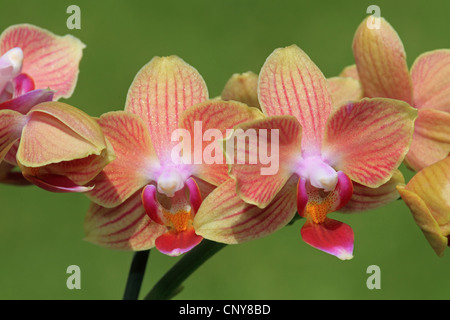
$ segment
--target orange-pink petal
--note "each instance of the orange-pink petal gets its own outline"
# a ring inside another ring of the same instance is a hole
[[[414,128],[414,121],[417,115],[417,111],[406,103],[398,100],[379,98],[370,99],[366,98],[361,101],[344,105],[333,114],[328,123],[323,149],[323,155],[335,169],[343,171],[354,181],[369,187],[377,187],[387,182],[403,160],[409,148]]]
[[[257,239],[269,235],[283,227],[291,221],[296,211],[296,191],[297,179],[294,177],[287,182],[283,188],[268,206],[263,209],[245,202],[236,194],[235,183],[232,179],[230,179],[215,189],[203,202],[197,214],[194,219],[194,226],[197,234],[202,236],[207,239],[224,243],[231,244],[239,243]]]
[[[412,142],[408,153],[406,157],[406,164],[413,170],[418,171],[434,163],[447,157],[450,152],[450,114],[444,111],[431,109],[419,109],[417,120],[415,122],[415,128]]]
[[[13,146],[20,138],[23,128],[26,123],[27,117],[16,111],[10,110],[0,110],[0,162],[2,162],[8,152]]]
[[[70,35],[62,36],[57,36],[49,31],[30,24],[18,24],[8,28],[0,35],[0,52],[3,53],[13,48],[18,47],[22,49],[24,56],[22,72],[31,76],[35,83],[35,88],[41,89],[49,88],[56,91],[54,98],[58,99],[61,97],[68,98],[72,95],[77,81],[79,70],[79,64],[82,57],[82,52],[85,46],[80,40]]]
[[[380,28],[370,29],[367,24],[367,20],[374,17],[367,17],[359,26],[355,34],[353,41],[353,52],[360,80],[363,87],[365,96],[370,97],[382,97],[402,100],[412,105],[412,82],[406,61],[406,54],[402,43],[397,33],[387,21],[383,18],[374,18],[379,20]]]
[[[335,77],[329,78],[327,80],[329,86],[329,90],[332,98],[332,103],[334,108],[337,108],[346,103],[359,100],[363,98],[363,93],[361,85],[359,81],[349,77]]]
[[[155,57],[138,72],[128,92],[125,110],[136,114],[142,118],[146,124],[150,133],[152,143],[161,162],[166,160],[170,160],[170,153],[175,143],[171,139],[172,134],[178,127],[178,121],[181,113],[189,107],[208,99],[208,93],[206,85],[203,79],[196,69],[191,66],[178,57],[174,56],[167,57]]]
[[[209,100],[187,109],[180,117],[179,128],[182,130],[187,130],[191,139],[188,148],[191,152],[189,163],[193,165],[193,174],[198,177],[214,185],[218,185],[225,181],[229,178],[227,161],[222,149],[222,138],[226,138],[229,132],[236,126],[249,121],[263,118],[263,114],[258,109],[249,107],[242,103],[234,101]]]
[[[258,90],[259,98],[262,110],[269,116],[280,115],[290,115],[296,117],[303,129],[303,134],[302,149],[305,154],[319,154],[323,136],[327,120],[332,110],[332,102],[326,79],[320,70],[314,63],[299,47],[293,45],[288,47],[276,49],[267,59],[260,72]]]
[[[107,248],[125,250],[145,250],[154,247],[156,238],[167,231],[167,228],[152,221],[147,215],[141,201],[141,192],[139,190],[125,202],[114,208],[105,208],[94,203],[91,204],[85,219],[84,227],[86,236],[84,239],[90,242]]]
[[[242,102],[246,104],[251,107],[255,107],[260,108],[257,91],[258,83],[258,75],[250,71],[242,74],[233,74],[231,78],[227,82],[221,94],[221,99],[228,101],[228,100],[232,100]]]
[[[134,114],[123,111],[105,113],[97,120],[104,134],[113,147],[117,158],[103,169],[103,170],[92,182],[96,187],[90,192],[86,194],[91,200],[105,207],[113,207],[120,204],[154,178],[154,170],[158,168],[159,164],[156,154],[153,148],[147,126],[141,118]]]
[[[234,153],[228,154],[229,158],[233,161],[230,165],[230,176],[235,179],[237,192],[242,199],[247,202],[263,208],[269,205],[295,171],[295,165],[301,156],[302,129],[296,118],[292,116],[275,116],[248,122],[236,127],[236,132],[226,140],[227,145],[233,138],[234,144]],[[270,158],[265,156],[270,152]]]

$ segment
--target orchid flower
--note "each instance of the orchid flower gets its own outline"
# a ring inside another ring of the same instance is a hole
[[[79,109],[60,102],[43,102],[31,108],[26,114],[13,110],[0,110],[0,163],[13,145],[19,142],[16,158],[19,167],[24,177],[36,185],[47,190],[55,192],[84,192],[90,190],[93,186],[84,186],[98,174],[103,168],[108,163],[114,158],[114,153],[105,138],[100,127],[94,119]]]
[[[450,228],[450,203],[449,199],[450,163],[450,156],[423,169],[414,175],[412,179],[406,185],[401,185],[397,186],[401,196],[404,201],[410,209],[415,221],[438,256],[443,256],[445,248],[449,246]]]
[[[206,144],[202,142],[202,137],[210,141],[217,134],[224,137],[227,129],[245,121],[257,119],[263,116],[259,110],[234,101],[209,100],[206,84],[198,71],[176,56],[154,58],[138,72],[129,90],[124,111],[111,112],[100,116],[99,123],[116,152],[117,158],[102,171],[94,181],[96,187],[86,195],[93,201],[87,215],[85,226],[88,241],[111,248],[131,250],[144,250],[155,246],[162,253],[174,256],[188,251],[199,243],[204,238],[196,234],[193,226],[197,210],[205,196],[216,186],[228,179],[228,168],[225,161],[209,162],[202,157],[211,148],[216,152],[215,157],[224,160],[220,143],[220,139]],[[193,138],[200,137],[200,144],[194,144]],[[210,146],[215,141],[215,147]]]
[[[26,115],[33,106],[45,101],[57,100],[62,97],[67,99],[72,95],[77,81],[79,64],[85,45],[78,39],[70,35],[61,37],[39,27],[27,24],[19,24],[7,28],[0,36],[0,110],[13,110]],[[17,165],[16,160],[16,154],[19,145],[17,141],[10,149],[9,153],[5,155],[5,161],[12,165],[8,170]],[[2,169],[5,175],[11,175],[11,172],[6,172],[7,166]]]
[[[353,49],[358,75],[363,87],[365,96],[370,97],[382,97],[403,100],[418,110],[418,117],[415,123],[415,129],[410,149],[405,159],[406,164],[412,169],[417,171],[447,157],[450,149],[450,50],[446,49],[436,50],[424,53],[417,58],[409,71],[406,61],[406,54],[402,43],[397,33],[384,18],[375,18],[379,20],[380,29],[369,29],[367,25],[367,19],[363,21],[356,31],[353,43]],[[355,77],[354,68],[350,67],[345,71]]]
[[[230,174],[236,185],[231,180],[216,189],[206,198],[199,211],[197,233],[216,241],[235,243],[267,235],[290,221],[296,211],[307,220],[301,230],[303,240],[314,247],[343,259],[351,259],[353,250],[353,231],[348,225],[327,217],[328,213],[339,210],[347,204],[353,193],[353,182],[373,189],[388,183],[405,156],[411,140],[416,112],[406,102],[390,99],[365,99],[344,105],[333,111],[332,101],[325,78],[319,69],[297,45],[275,50],[267,59],[260,73],[258,88],[259,100],[263,111],[268,117],[239,125],[234,129],[253,130],[259,133],[257,140],[247,139],[244,151],[241,146],[234,149],[235,153],[246,152],[246,160],[258,151],[258,140],[267,138],[267,131],[278,130],[279,141],[269,142],[272,150],[279,150],[279,170],[274,174],[261,174],[267,166],[262,160],[255,164],[235,163],[230,165]]]

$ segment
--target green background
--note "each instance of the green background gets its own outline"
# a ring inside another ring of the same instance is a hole
[[[235,72],[259,71],[267,56],[278,47],[296,44],[306,52],[328,77],[335,76],[346,66],[353,63],[351,44],[356,27],[367,16],[366,9],[371,4],[379,5],[383,16],[394,26],[405,44],[409,66],[420,53],[434,49],[450,47],[449,39],[450,23],[448,16],[450,1],[308,1],[226,0],[220,1],[42,1],[1,1],[0,30],[17,23],[32,23],[60,35],[71,33],[86,43],[78,84],[73,96],[65,101],[96,117],[107,111],[123,109],[127,91],[137,71],[154,56],[177,55],[198,69],[207,83],[211,97],[219,95],[227,79]],[[354,260],[343,261],[312,248],[300,239],[301,220],[264,239],[225,248],[205,264],[185,282],[185,287],[177,299],[450,299],[450,251],[442,258],[437,257],[414,222],[405,204],[400,200],[384,208],[354,215],[332,214],[338,219],[351,225],[355,233]],[[89,202],[82,194],[53,194],[34,187],[16,187],[0,185],[0,299],[121,299],[133,253],[109,250],[83,241],[83,221]],[[141,296],[179,259],[165,256],[152,250]],[[66,268],[73,264],[81,267],[81,290],[68,290],[66,286]],[[75,3],[81,7],[81,30],[68,30],[66,7]],[[371,290],[366,287],[367,267],[377,264],[381,270],[381,290]],[[410,172],[403,170],[410,177]]]

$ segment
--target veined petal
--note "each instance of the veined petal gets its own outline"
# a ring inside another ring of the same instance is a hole
[[[94,119],[82,111],[76,108],[66,104],[58,102],[46,102],[33,107],[28,114],[29,120],[22,133],[21,142],[17,154],[17,159],[23,166],[30,167],[38,167],[62,161],[67,161],[85,158],[90,155],[100,155],[107,147],[103,133],[100,127]]]
[[[132,250],[136,251],[149,249],[154,247],[156,238],[167,231],[167,228],[152,221],[147,215],[141,201],[141,192],[139,190],[125,202],[114,208],[105,208],[93,203],[89,207],[88,212],[86,216],[84,225],[86,236],[85,240],[108,248],[126,250]]]
[[[338,211],[345,213],[349,213],[360,212],[374,209],[386,205],[399,198],[400,196],[396,188],[397,185],[404,184],[405,180],[400,170],[396,170],[390,180],[377,188],[370,188],[358,183],[353,183],[353,193],[349,202],[342,208]]]
[[[35,87],[39,89],[49,88],[56,91],[54,98],[58,99],[61,97],[68,98],[72,95],[77,81],[79,70],[79,64],[82,57],[82,50],[86,47],[80,40],[70,35],[62,36],[58,36],[44,29],[28,24],[18,24],[8,28],[0,35],[0,52],[5,52],[13,48],[17,47],[22,49],[24,57],[22,71],[32,77],[35,83]]]
[[[339,77],[347,77],[352,78],[359,81],[359,76],[357,68],[358,67],[354,64],[355,65],[350,65],[344,68],[340,74],[339,73]]]
[[[315,248],[335,256],[342,260],[348,260],[353,258],[353,250],[354,236],[352,228],[346,224],[336,220],[326,218],[325,222],[318,224],[308,220],[306,221],[301,230],[302,239],[307,243]]]
[[[329,160],[335,169],[343,171],[355,182],[374,188],[386,183],[401,163],[408,150],[412,137],[417,111],[406,103],[402,101],[383,98],[370,99],[366,98],[361,101],[345,105],[340,108],[330,117],[327,127],[322,154]]]
[[[104,114],[97,120],[102,129],[105,136],[112,145],[116,155],[116,159],[104,168],[103,170],[92,182],[96,187],[90,192],[86,194],[91,200],[105,207],[113,207],[118,205],[155,178],[154,170],[159,169],[159,163],[151,141],[147,126],[142,119],[135,115],[124,111],[118,111]]]
[[[246,104],[251,107],[255,107],[260,108],[257,91],[258,81],[258,75],[250,71],[242,74],[233,74],[231,78],[227,82],[221,94],[221,99],[228,101],[228,100],[232,100],[242,102]]]
[[[226,144],[230,146],[230,140],[234,141],[233,146],[234,153],[228,154],[230,166],[230,176],[235,179],[237,192],[244,201],[262,208],[266,207],[275,197],[295,171],[295,163],[301,156],[302,127],[293,116],[275,116],[267,118],[248,122],[236,127],[234,134],[226,139]],[[270,158],[267,154],[270,146]]]
[[[45,102],[52,101],[54,95],[53,91],[46,89],[38,89],[26,93],[15,98],[6,101],[0,104],[0,110],[8,109],[10,110],[14,110],[23,114],[25,114],[29,112],[31,108],[40,103]]]
[[[419,56],[414,63],[411,69],[411,74],[414,90],[414,106],[419,109],[430,108],[443,111],[450,112],[450,49],[442,49],[424,53]]]
[[[320,70],[302,50],[296,46],[294,45],[284,48],[276,49],[267,59],[260,72],[258,88],[258,93],[262,111],[269,116],[280,115],[290,115],[296,117],[303,129],[303,134],[302,149],[305,154],[319,154],[323,136],[327,120],[332,110],[332,102],[325,77]]]
[[[51,192],[60,193],[81,193],[86,192],[92,190],[94,186],[85,186],[79,185],[75,183],[70,179],[64,175],[50,174],[45,174],[33,175],[26,173],[22,167],[21,169],[23,174],[26,179],[35,185],[43,189]]]
[[[442,256],[449,243],[450,229],[450,203],[448,195],[450,190],[450,157],[448,157],[420,171],[410,180],[406,186],[398,186],[397,188],[402,198],[410,209],[416,224],[420,227],[426,238],[438,256]]]
[[[410,149],[405,159],[408,166],[413,170],[418,171],[434,163],[447,157],[450,152],[450,113],[438,110],[430,109],[420,109],[415,124],[415,129]]]
[[[156,247],[160,252],[170,256],[177,256],[189,251],[203,240],[203,237],[197,235],[194,228],[191,227],[184,231],[178,232],[169,231],[163,234],[156,239],[155,244]]]
[[[206,84],[198,71],[178,57],[174,56],[168,57],[155,57],[138,72],[128,92],[125,110],[136,114],[142,118],[148,127],[153,145],[158,156],[161,162],[165,160],[170,160],[170,153],[174,144],[171,140],[172,133],[178,128],[178,121],[181,113],[189,107],[208,99],[208,94]]]
[[[264,116],[259,109],[251,108],[242,103],[234,101],[209,100],[189,108],[181,114],[179,125],[181,130],[187,130],[190,137],[190,145],[187,146],[191,153],[189,163],[193,164],[193,174],[198,177],[214,185],[218,185],[225,181],[229,178],[227,161],[223,153],[222,147],[223,139],[227,137],[234,127],[248,121],[264,118]]]
[[[332,97],[333,108],[337,108],[349,102],[361,100],[363,97],[363,93],[361,85],[359,81],[349,77],[334,77],[332,78],[328,78],[327,81],[329,86],[329,90]]]
[[[194,227],[197,234],[202,236],[207,239],[230,244],[240,243],[260,238],[269,235],[283,227],[291,221],[296,211],[296,191],[297,179],[293,176],[268,206],[263,209],[245,202],[237,195],[235,188],[235,183],[233,179],[228,180],[218,187],[203,201],[197,214],[194,219]]]
[[[8,152],[20,137],[24,126],[26,123],[26,117],[20,113],[12,110],[0,110],[0,161],[1,163]]]
[[[379,20],[380,29],[368,29],[367,20],[374,17],[367,17],[360,25],[355,34],[353,41],[353,52],[360,80],[364,90],[365,96],[370,98],[377,97],[382,97],[402,100],[412,105],[412,82],[406,61],[406,54],[402,43],[397,33],[387,21],[383,18],[373,18]]]

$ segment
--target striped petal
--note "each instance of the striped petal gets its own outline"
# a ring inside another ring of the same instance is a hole
[[[56,92],[54,98],[58,99],[61,97],[68,98],[72,95],[77,81],[79,70],[79,64],[82,57],[82,50],[86,47],[80,40],[70,35],[62,36],[58,36],[44,29],[28,24],[18,24],[8,28],[0,35],[0,52],[5,52],[13,48],[17,47],[22,49],[24,57],[22,71],[32,77],[35,83],[35,88],[40,89],[50,88]]]
[[[137,251],[149,249],[155,246],[155,241],[159,236],[167,231],[167,228],[152,221],[147,215],[141,201],[141,194],[140,190],[121,205],[114,208],[105,208],[93,203],[89,207],[85,220],[84,226],[86,235],[85,240],[98,245],[112,249],[129,250]]]
[[[258,80],[258,75],[250,71],[242,74],[233,74],[231,78],[227,82],[221,94],[221,99],[228,101],[228,100],[232,100],[242,102],[246,104],[251,107],[255,107],[260,108],[257,92]]]
[[[0,110],[0,162],[2,162],[8,152],[19,139],[21,135],[24,126],[26,122],[26,117],[20,113],[12,110]]]
[[[348,260],[353,258],[354,235],[351,227],[346,224],[339,221],[327,218],[323,223],[317,224],[307,220],[301,230],[302,239],[307,243],[315,248],[335,256],[342,260]]]
[[[38,167],[63,161],[69,161],[84,158],[91,155],[101,155],[107,148],[106,140],[100,127],[94,119],[82,111],[76,108],[66,104],[58,102],[46,102],[33,107],[28,114],[29,120],[23,131],[19,148],[17,154],[17,159],[23,166],[30,167]]]
[[[419,109],[430,108],[443,111],[450,112],[450,49],[443,49],[425,53],[419,56],[414,63],[411,69],[411,74],[414,90],[414,106]]]
[[[398,100],[380,98],[370,99],[366,98],[358,102],[348,104],[338,109],[329,120],[326,133],[323,152],[324,157],[329,160],[333,167],[344,172],[355,182],[374,188],[386,183],[401,163],[408,150],[412,137],[417,111],[406,103]]]
[[[405,159],[408,166],[413,170],[418,171],[434,163],[447,157],[450,152],[450,113],[438,110],[430,109],[420,109],[415,124],[415,129],[410,149]]]
[[[291,116],[275,116],[267,118],[248,122],[236,127],[234,134],[226,139],[227,146],[233,141],[234,154],[229,155],[230,171],[230,176],[235,179],[237,192],[244,201],[262,208],[268,206],[295,171],[295,164],[301,156],[301,150],[302,128],[296,119]],[[267,155],[270,145],[270,156]]]
[[[327,120],[332,110],[332,102],[326,79],[319,69],[301,49],[294,45],[284,48],[276,49],[267,59],[261,70],[260,75],[258,89],[259,98],[263,112],[269,116],[280,115],[290,115],[296,117],[303,129],[303,134],[302,149],[305,154],[319,154],[323,136]]]
[[[191,143],[188,148],[191,152],[189,163],[194,164],[193,169],[193,174],[202,179],[214,185],[218,185],[229,179],[227,162],[222,150],[222,139],[228,136],[232,129],[236,126],[249,121],[263,118],[263,114],[258,109],[249,107],[245,104],[233,101],[209,100],[189,108],[180,116],[180,129],[185,130],[189,133]]]
[[[370,29],[366,21],[374,17],[367,17],[360,25],[355,34],[353,41],[353,52],[360,80],[366,97],[382,97],[402,100],[412,105],[412,82],[406,61],[406,54],[402,43],[397,33],[387,21],[383,18],[373,18],[380,19],[380,29]]]
[[[400,170],[396,170],[389,181],[377,188],[370,188],[357,183],[353,183],[353,193],[351,198],[347,204],[343,208],[339,209],[340,212],[347,213],[361,212],[378,208],[388,204],[398,199],[400,196],[396,188],[397,185],[404,184],[405,180]]]
[[[438,256],[443,256],[446,247],[449,245],[450,227],[450,201],[448,196],[450,183],[450,157],[448,157],[420,171],[410,180],[406,186],[397,186],[398,190],[402,198],[410,209],[415,221]]]
[[[174,144],[171,140],[172,133],[178,128],[178,120],[182,112],[191,106],[201,102],[208,98],[208,94],[206,85],[203,79],[196,69],[189,65],[181,59],[175,56],[168,57],[155,57],[138,72],[128,92],[125,110],[136,114],[142,118],[148,127],[153,145],[160,161],[170,160],[170,153]]]
[[[339,77],[347,77],[352,78],[359,81],[359,76],[357,68],[358,67],[354,64],[355,65],[351,65],[344,68],[339,75]]]
[[[116,155],[116,159],[103,169],[103,170],[92,182],[96,187],[90,192],[86,194],[91,200],[105,207],[112,207],[117,206],[149,182],[154,178],[154,170],[159,167],[158,159],[154,150],[147,127],[143,120],[134,114],[122,111],[105,113],[99,118],[98,122],[102,129],[105,136],[112,145]]]
[[[234,180],[230,179],[215,189],[203,202],[197,214],[194,219],[194,227],[197,234],[202,236],[207,239],[230,244],[240,243],[260,238],[269,235],[283,227],[291,221],[296,211],[296,190],[297,180],[294,176],[286,184],[270,204],[266,208],[262,209],[242,201],[236,193]]]
[[[38,90],[33,90],[26,93],[15,98],[6,101],[0,104],[0,110],[8,109],[13,110],[25,114],[29,112],[31,108],[40,103],[45,102],[52,101],[54,95],[53,91],[46,89],[36,89]]]
[[[349,102],[361,100],[363,97],[363,93],[361,85],[359,81],[349,77],[335,77],[329,78],[327,80],[329,86],[329,90],[332,97],[332,103],[334,108],[337,108]]]

